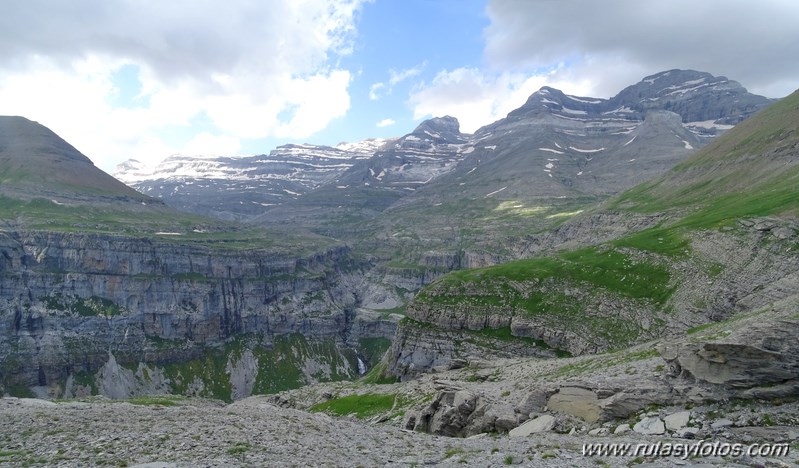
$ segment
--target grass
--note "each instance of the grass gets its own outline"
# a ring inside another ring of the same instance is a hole
[[[671,274],[668,268],[644,259],[634,257],[611,247],[591,247],[554,256],[521,260],[480,269],[458,271],[448,274],[421,291],[414,300],[417,306],[423,304],[436,307],[452,307],[475,314],[517,316],[546,322],[549,326],[565,328],[576,333],[600,338],[615,348],[630,344],[640,336],[642,330],[637,322],[623,319],[615,315],[592,314],[588,308],[594,303],[613,298],[632,300],[642,307],[663,308],[676,287],[671,284]]]
[[[478,330],[463,330],[463,332],[469,335],[478,336],[505,342],[522,342],[532,346],[536,346],[545,349],[551,349],[555,352],[556,356],[561,358],[572,357],[570,352],[552,347],[542,340],[526,337],[513,335],[510,327],[501,327],[499,328],[485,328]]]
[[[82,202],[71,205],[59,204],[47,199],[21,200],[0,195],[0,220],[6,221],[20,229],[116,236],[153,240],[161,243],[191,245],[216,250],[236,251],[265,250],[275,253],[285,253],[305,255],[334,245],[333,239],[294,230],[288,237],[282,229],[252,228],[181,212],[165,206],[155,205],[143,206],[139,203],[102,203]],[[166,235],[162,233],[175,233],[179,235]]]
[[[659,227],[644,230],[617,240],[611,244],[617,247],[624,247],[651,252],[674,258],[686,258],[690,253],[690,245],[688,241],[678,230]]]
[[[444,458],[447,459],[452,457],[456,455],[465,453],[465,449],[458,447],[450,447],[445,451]]]
[[[339,416],[354,414],[357,418],[362,419],[390,411],[394,405],[397,396],[393,394],[382,394],[366,393],[368,394],[352,395],[334,399],[314,405],[310,409],[311,412],[324,412]]]
[[[542,280],[552,279],[573,284],[582,284],[635,299],[646,299],[662,306],[674,290],[669,284],[671,277],[668,268],[641,260],[637,260],[614,249],[590,248],[564,253],[557,257],[543,257],[506,263],[486,268],[453,272],[432,285],[417,296],[423,302],[448,301],[447,297],[438,297],[430,292],[436,288],[447,289],[457,288],[486,289],[504,293],[505,298],[495,297],[492,302],[490,293],[486,299],[486,305],[517,305],[531,314],[551,312],[552,308],[544,298],[533,295],[525,297],[509,287],[497,289],[500,285],[510,282],[531,282],[540,284]]]
[[[244,442],[238,442],[232,448],[227,449],[227,454],[235,456],[241,455],[251,450],[252,448],[251,444]]]
[[[387,363],[380,362],[367,372],[358,382],[364,384],[389,384],[396,383],[397,381],[396,377],[386,375],[387,367]]]

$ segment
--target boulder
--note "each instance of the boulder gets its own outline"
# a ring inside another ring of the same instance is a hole
[[[796,339],[799,334],[799,320],[788,318],[764,321],[754,321],[723,337],[706,339],[698,342],[686,341],[661,345],[658,349],[662,356],[679,375],[714,384],[723,385],[729,388],[742,390],[779,384],[795,379],[799,370],[799,345]]]
[[[495,405],[491,407],[491,412],[496,414],[494,425],[496,430],[500,432],[506,432],[511,430],[519,425],[518,417],[513,408],[513,407],[507,404],[501,404],[499,405]]]
[[[545,406],[547,406],[547,393],[541,389],[536,391],[533,391],[525,395],[521,401],[516,405],[515,410],[522,415],[529,415],[530,413],[542,411]]]
[[[640,421],[633,426],[633,431],[637,433],[648,435],[660,435],[665,433],[665,424],[660,418],[656,417],[645,417]]]
[[[622,434],[631,431],[631,428],[629,424],[622,424],[618,426],[617,426],[613,432],[615,434]]]
[[[479,397],[471,391],[465,390],[439,392],[433,402],[422,410],[414,426],[414,430],[453,437],[462,434],[472,414],[478,406]]]
[[[555,417],[548,415],[542,415],[519,426],[513,429],[509,433],[509,437],[526,437],[532,434],[546,432],[550,431],[554,428],[556,421]]]
[[[671,431],[676,431],[686,426],[690,419],[691,411],[682,411],[675,413],[669,415],[664,418],[665,428]]]

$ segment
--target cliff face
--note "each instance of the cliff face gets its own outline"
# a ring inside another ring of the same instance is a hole
[[[227,381],[257,379],[258,368],[243,350],[259,355],[264,366],[283,355],[275,348],[278,340],[285,348],[283,354],[305,357],[291,362],[297,385],[315,380],[357,376],[363,340],[390,337],[394,328],[391,320],[374,317],[356,318],[357,297],[350,286],[359,274],[358,265],[349,264],[346,247],[335,247],[301,258],[258,250],[223,249],[209,245],[112,236],[28,231],[0,232],[0,385],[9,388],[39,387],[60,396],[70,379],[80,374],[86,386],[98,392],[103,386],[96,372],[103,367],[105,374],[121,366],[136,370],[138,366],[176,366],[212,360],[220,361],[217,371],[200,375],[200,394],[208,394],[207,383],[220,378]],[[185,390],[190,372],[175,367],[172,378],[164,377],[164,391]],[[142,372],[142,385],[149,385],[157,373],[154,367]],[[209,393],[229,400],[233,390]],[[266,389],[292,386],[273,383],[263,383]],[[136,385],[122,385],[129,394]],[[233,396],[247,396],[246,387]],[[107,379],[122,378],[118,371]],[[251,371],[244,373],[249,359]]]

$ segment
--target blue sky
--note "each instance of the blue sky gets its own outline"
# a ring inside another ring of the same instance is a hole
[[[283,143],[333,144],[373,137],[402,136],[430,116],[452,115],[460,119],[462,132],[471,132],[508,114],[544,84],[581,96],[608,97],[649,74],[673,68],[692,68],[737,80],[752,92],[779,98],[799,88],[799,27],[799,3],[792,0],[761,0],[755,10],[744,0],[603,0],[266,0],[133,2],[125,0],[6,0],[0,22],[0,115],[22,115],[50,127],[108,172],[130,157],[153,165],[172,154],[227,155],[265,153]]]
[[[351,84],[351,108],[346,118],[333,121],[329,127],[309,140],[314,143],[329,144],[344,140],[350,141],[372,137],[390,137],[408,133],[421,121],[415,117],[407,102],[412,89],[421,82],[430,81],[440,69],[452,69],[463,66],[478,67],[482,64],[483,30],[488,24],[485,2],[474,0],[411,0],[406,1],[378,1],[364,5],[357,23],[358,31],[352,56],[342,57],[342,66],[355,71]],[[396,83],[391,83],[392,76],[398,79]],[[385,126],[377,127],[378,122],[383,122]],[[394,122],[388,126],[386,118]]]

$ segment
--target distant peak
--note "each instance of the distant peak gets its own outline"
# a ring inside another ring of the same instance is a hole
[[[456,135],[460,135],[459,122],[456,117],[448,116],[436,117],[424,121],[411,133],[423,133],[426,131],[430,132],[454,134]]]
[[[549,94],[553,93],[558,94],[563,94],[562,91],[558,90],[558,89],[547,86],[543,86],[535,93],[542,94]]]

